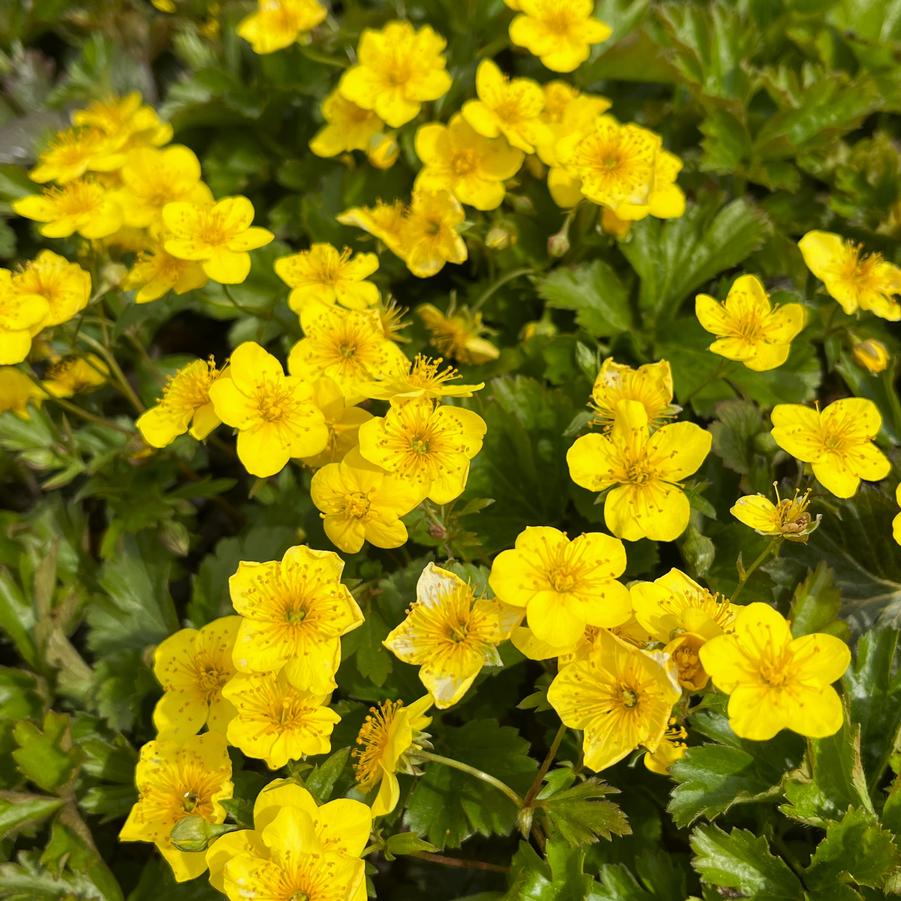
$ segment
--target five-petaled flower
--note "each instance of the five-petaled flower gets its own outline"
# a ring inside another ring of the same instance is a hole
[[[340,252],[332,245],[325,243],[315,243],[307,250],[275,261],[275,273],[292,289],[288,299],[289,307],[299,314],[306,305],[314,303],[331,304],[337,303],[349,308],[363,310],[378,303],[379,293],[377,286],[367,280],[379,267],[378,257],[370,252],[353,256],[349,247]]]
[[[253,51],[258,54],[269,54],[290,46],[300,39],[309,40],[308,33],[326,18],[327,10],[318,0],[258,0],[257,10],[244,18],[237,24],[236,33],[251,44]]]
[[[753,529],[759,534],[769,537],[776,537],[795,542],[807,543],[810,535],[819,525],[822,516],[820,513],[814,519],[808,511],[810,493],[809,489],[802,494],[797,488],[793,497],[780,498],[778,483],[774,483],[775,503],[761,494],[743,496],[736,501],[730,511],[739,521]]]

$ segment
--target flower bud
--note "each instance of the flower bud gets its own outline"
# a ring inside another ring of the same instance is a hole
[[[852,351],[855,360],[872,374],[878,374],[884,371],[888,366],[890,359],[886,346],[881,342],[872,338],[855,344]]]
[[[548,238],[547,245],[548,255],[555,258],[563,257],[570,249],[570,242],[565,227],[564,229]]]
[[[393,135],[387,134],[376,134],[370,139],[367,154],[369,162],[378,169],[386,170],[393,166],[399,155],[399,146]]]
[[[489,249],[498,251],[507,248],[512,243],[513,237],[508,229],[501,226],[495,225],[490,228],[485,239],[485,244]]]

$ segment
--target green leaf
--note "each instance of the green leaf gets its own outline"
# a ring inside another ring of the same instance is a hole
[[[6,838],[20,828],[26,828],[40,823],[58,810],[65,803],[61,798],[43,796],[20,792],[5,791],[0,793],[0,837]]]
[[[551,308],[572,310],[576,312],[576,322],[593,337],[608,337],[627,331],[632,327],[632,321],[628,290],[612,267],[599,259],[590,263],[567,268],[558,268],[537,283],[537,291]]]
[[[329,800],[335,784],[344,771],[350,759],[351,749],[347,747],[338,750],[333,753],[324,761],[316,766],[311,772],[304,775],[303,781],[305,786],[311,793],[320,805]]]
[[[79,881],[86,881],[90,887],[88,891],[83,890],[79,897],[95,898],[101,901],[122,901],[122,892],[114,876],[99,854],[87,826],[77,813],[68,808],[60,813],[52,824],[50,841],[40,857],[40,864],[59,878],[70,872]]]
[[[547,821],[551,834],[555,833],[574,848],[592,844],[602,838],[608,840],[614,835],[629,835],[631,831],[627,819],[618,805],[606,799],[606,795],[619,791],[597,780],[591,779],[545,797],[540,795],[536,806],[539,812]]]
[[[32,604],[27,601],[21,589],[10,572],[5,567],[0,567],[0,628],[13,643],[23,659],[33,666],[36,661],[36,650],[32,633],[35,622],[35,614]]]
[[[734,829],[729,834],[713,825],[703,825],[695,828],[691,834],[690,843],[695,855],[692,862],[706,884],[722,889],[738,889],[741,897],[763,901],[802,901],[805,896],[801,883],[784,861],[771,853],[766,838],[742,829]]]
[[[434,852],[439,850],[436,846],[424,840],[413,832],[402,832],[389,836],[386,840],[383,853],[388,861],[394,860],[397,856],[414,855],[420,852]]]
[[[49,711],[44,718],[43,731],[31,722],[21,721],[14,726],[13,733],[18,748],[11,753],[19,769],[26,778],[47,792],[54,792],[66,785],[74,776],[80,763],[80,750],[72,745],[68,716]]]
[[[504,901],[584,901],[597,898],[593,890],[597,885],[591,876],[584,874],[584,852],[573,848],[563,842],[548,841],[545,851],[546,860],[542,860],[526,842],[521,842],[511,862],[511,884],[509,892],[504,897]]]
[[[807,576],[795,589],[790,608],[791,627],[793,636],[797,637],[827,630],[835,621],[841,609],[841,594],[835,586],[832,570],[822,560],[814,570],[808,572]]]
[[[718,404],[716,408],[716,420],[708,426],[713,436],[713,450],[723,461],[726,467],[740,474],[748,474],[760,467],[755,440],[760,433],[767,430],[759,408],[752,402],[736,399]]]
[[[892,834],[881,826],[873,814],[858,808],[850,808],[840,821],[828,824],[825,838],[818,845],[804,876],[808,888],[813,892],[828,890],[833,884],[851,881],[861,886],[878,887],[887,873],[897,865],[899,857]]]

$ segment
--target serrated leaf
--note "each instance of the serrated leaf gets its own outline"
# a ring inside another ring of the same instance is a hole
[[[434,852],[439,850],[436,846],[424,840],[413,832],[402,832],[389,836],[386,840],[383,853],[386,859],[390,861],[398,856],[411,855],[421,852]]]
[[[590,263],[572,267],[558,268],[538,282],[537,290],[549,307],[576,311],[576,322],[593,337],[608,337],[630,330],[632,322],[628,290],[612,267],[599,259]]]
[[[66,785],[73,777],[78,768],[80,760],[80,749],[73,747],[68,716],[50,711],[45,716],[42,729],[29,721],[20,721],[14,726],[13,735],[17,746],[12,755],[19,769],[26,778],[47,792],[54,792]]]
[[[706,884],[720,888],[738,890],[743,898],[765,901],[801,901],[805,896],[802,884],[785,862],[771,853],[766,839],[743,829],[734,829],[728,834],[714,825],[704,825],[694,828],[689,842],[695,854],[692,863]]]
[[[43,821],[57,811],[65,803],[61,798],[36,795],[23,792],[5,792],[0,792],[0,837],[5,838],[18,829],[35,825]]]
[[[618,790],[596,780],[589,780],[540,799],[536,806],[539,813],[545,818],[552,833],[556,834],[574,848],[591,844],[602,838],[608,840],[614,835],[627,835],[632,833],[624,813],[618,805],[606,799],[607,795]]]
[[[309,773],[304,776],[304,784],[320,805],[329,800],[335,784],[347,765],[350,758],[351,749],[348,747],[339,749],[330,755],[326,760],[319,764]]]
[[[716,420],[708,426],[713,436],[713,450],[723,461],[726,467],[740,474],[749,474],[755,466],[756,451],[754,440],[759,433],[766,430],[761,412],[757,405],[745,400],[738,399],[722,402],[716,406]]]
[[[795,588],[790,609],[790,618],[793,637],[797,637],[823,631],[834,622],[840,611],[841,605],[841,594],[835,586],[832,571],[822,560],[814,570],[810,571],[802,582]]]

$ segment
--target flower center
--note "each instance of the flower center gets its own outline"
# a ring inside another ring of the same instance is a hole
[[[430,444],[429,439],[423,436],[417,435],[411,438],[410,443],[410,447],[413,452],[420,455],[425,455],[429,453],[429,448]]]
[[[620,692],[622,705],[626,708],[631,709],[635,708],[639,702],[638,694],[631,688],[627,686],[621,686]]]
[[[451,167],[454,173],[458,176],[464,176],[470,174],[476,169],[477,159],[475,152],[469,149],[459,150],[452,156]]]
[[[369,512],[371,505],[368,495],[361,492],[353,492],[346,498],[345,505],[345,512],[348,516],[359,519],[364,518]]]
[[[196,808],[199,801],[199,797],[197,793],[193,791],[187,791],[183,794],[182,805],[185,811],[189,813],[193,812]]]
[[[629,463],[626,468],[625,477],[623,481],[630,484],[643,485],[650,481],[652,477],[647,465],[645,461],[641,460]]]

